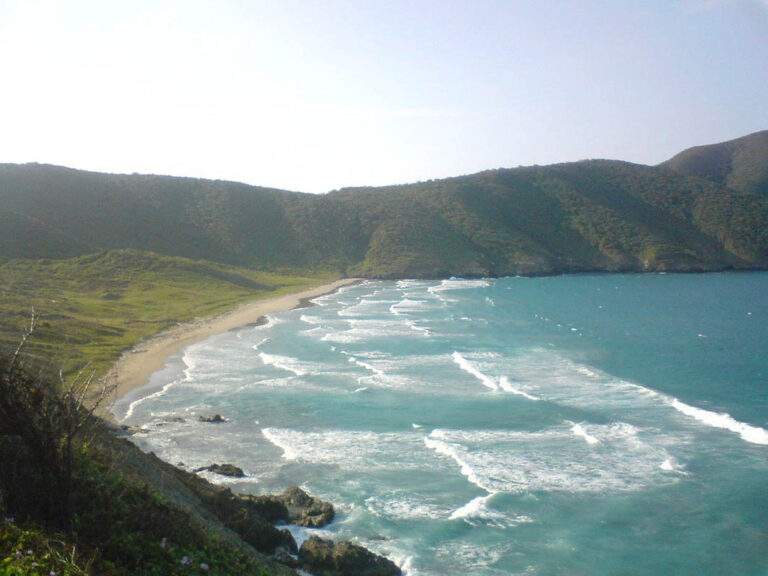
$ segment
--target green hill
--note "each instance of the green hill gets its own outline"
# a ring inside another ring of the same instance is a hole
[[[460,177],[395,186],[338,190],[322,195],[301,194],[229,182],[159,176],[102,174],[44,165],[0,165],[0,258],[64,258],[112,249],[132,249],[250,268],[285,271],[308,270],[374,277],[535,274],[603,270],[667,270],[690,271],[764,267],[768,265],[768,196],[760,179],[768,173],[768,131],[730,142],[686,151],[657,167],[605,160],[494,170]]]
[[[736,190],[768,195],[768,129],[726,142],[694,147],[681,152],[660,165],[683,175],[701,177]]]

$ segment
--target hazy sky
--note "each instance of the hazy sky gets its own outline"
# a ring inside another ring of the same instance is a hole
[[[495,167],[607,157],[653,164],[688,146],[728,139],[768,127],[768,0],[442,1],[413,0],[144,2],[0,0],[0,162],[45,162],[101,171],[161,173],[237,180],[260,185],[315,192],[351,185],[398,183],[468,173]]]

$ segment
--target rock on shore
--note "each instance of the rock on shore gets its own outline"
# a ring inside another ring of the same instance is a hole
[[[260,496],[239,496],[251,502],[262,515],[276,523],[280,522],[315,528],[324,526],[332,521],[336,515],[332,504],[313,497],[298,487],[290,487],[281,494]]]
[[[349,542],[334,542],[313,536],[302,544],[299,554],[299,562],[305,570],[310,571],[317,576],[402,576],[400,568],[391,561],[381,556],[375,554],[363,547]]]
[[[193,470],[194,473],[205,471],[209,471],[224,476],[238,478],[246,477],[244,471],[240,468],[232,464],[218,464],[214,463],[214,464]]]

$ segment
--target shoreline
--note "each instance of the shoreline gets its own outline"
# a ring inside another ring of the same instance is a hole
[[[286,311],[307,306],[312,299],[335,292],[342,287],[356,284],[364,280],[357,278],[345,278],[307,290],[260,299],[245,303],[230,311],[217,316],[199,319],[178,325],[160,333],[124,352],[108,372],[105,378],[115,389],[108,404],[104,407],[102,416],[112,421],[116,419],[112,411],[114,404],[128,394],[147,385],[152,374],[162,369],[169,358],[186,347],[215,335],[239,328],[260,323],[267,314]]]

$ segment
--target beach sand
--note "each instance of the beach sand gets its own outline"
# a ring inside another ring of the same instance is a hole
[[[111,411],[111,404],[128,393],[147,384],[151,375],[164,367],[168,358],[188,346],[219,333],[260,322],[264,315],[289,310],[305,305],[308,300],[333,292],[341,287],[360,282],[360,279],[349,278],[340,280],[304,291],[248,302],[229,312],[216,317],[193,321],[176,326],[145,341],[123,354],[107,375],[107,381],[116,386],[112,399],[103,416],[113,418]]]

